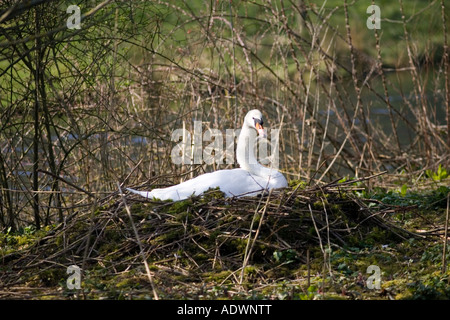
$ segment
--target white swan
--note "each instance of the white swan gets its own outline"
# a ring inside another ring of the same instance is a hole
[[[199,195],[211,188],[219,187],[222,192],[228,197],[239,196],[253,196],[258,194],[265,190],[269,190],[275,188],[282,188],[288,185],[286,178],[277,170],[265,167],[258,163],[255,157],[253,149],[254,144],[250,144],[250,139],[256,139],[256,130],[260,136],[265,136],[263,125],[263,117],[260,111],[255,109],[248,112],[245,117],[242,129],[239,136],[236,153],[238,162],[241,168],[233,169],[226,169],[204,174],[197,177],[174,186],[149,191],[138,191],[127,187],[129,191],[147,198],[156,198],[162,200],[172,199],[173,200],[182,200],[194,195]]]

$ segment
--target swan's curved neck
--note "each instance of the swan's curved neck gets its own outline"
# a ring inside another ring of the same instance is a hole
[[[272,170],[263,166],[259,164],[255,156],[254,151],[256,143],[256,138],[257,134],[256,131],[244,124],[241,130],[238,140],[236,154],[237,160],[241,168],[246,170],[255,175],[263,177],[267,177],[271,174]]]

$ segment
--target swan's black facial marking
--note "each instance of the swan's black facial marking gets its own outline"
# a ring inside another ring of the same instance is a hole
[[[257,131],[259,136],[262,137],[266,137],[266,135],[264,131],[262,116],[261,119],[260,119],[253,117],[252,117],[254,121],[254,127]]]
[[[260,119],[258,119],[254,117],[252,117],[254,121],[255,126],[255,128],[257,123],[261,125],[262,127],[264,123],[262,118]]]

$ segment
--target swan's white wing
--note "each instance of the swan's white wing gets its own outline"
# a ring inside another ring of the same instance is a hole
[[[151,197],[149,196],[150,192],[146,191],[139,191],[131,188],[127,188],[125,189],[131,192],[147,198]]]
[[[195,178],[167,188],[155,189],[150,192],[144,191],[138,191],[133,189],[127,188],[130,192],[135,193],[147,198],[156,198],[162,200],[172,199],[173,200],[180,200],[185,199],[192,195],[199,195],[211,188],[219,187],[221,191],[225,193],[228,197],[232,196],[247,195],[253,195],[268,187],[268,183],[267,179],[251,175],[247,170],[241,169],[232,169],[228,170],[221,170],[201,175]]]

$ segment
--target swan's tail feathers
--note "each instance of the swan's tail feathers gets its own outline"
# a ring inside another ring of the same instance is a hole
[[[137,194],[146,198],[152,198],[151,193],[152,192],[144,191],[139,191],[131,188],[127,188],[125,189],[133,193]]]

